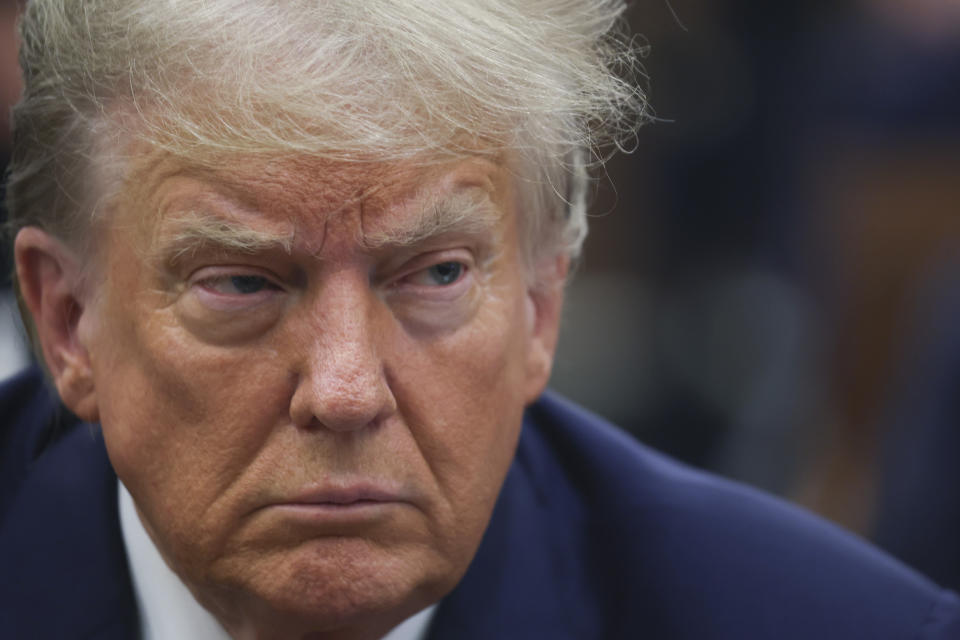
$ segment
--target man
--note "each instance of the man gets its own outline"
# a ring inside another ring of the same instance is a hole
[[[34,372],[13,381],[0,396],[6,420],[0,514],[0,628],[16,637],[45,638],[398,638],[542,638],[957,637],[960,612],[957,598],[818,521],[745,490],[693,473],[647,452],[588,414],[543,392],[550,372],[565,276],[584,234],[584,150],[631,129],[643,105],[637,92],[609,71],[632,60],[623,39],[610,34],[622,9],[620,2],[413,2],[33,0],[23,23],[25,94],[15,113],[15,150],[9,190],[19,289],[55,393],[76,418],[58,408]]]

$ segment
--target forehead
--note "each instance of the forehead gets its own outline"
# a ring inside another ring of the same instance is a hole
[[[164,228],[193,217],[227,218],[232,222],[308,238],[307,230],[342,225],[353,226],[366,240],[377,243],[398,235],[409,235],[412,227],[422,227],[442,212],[450,218],[452,207],[462,217],[480,218],[503,217],[514,209],[514,178],[503,161],[479,155],[447,162],[345,162],[313,157],[260,158],[232,157],[217,163],[195,163],[154,152],[131,163],[117,202],[117,215],[136,216],[136,226],[145,232],[144,240],[153,245]]]

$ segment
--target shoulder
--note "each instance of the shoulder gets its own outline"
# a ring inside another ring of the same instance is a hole
[[[3,428],[0,473],[0,563],[5,577],[0,582],[0,626],[13,637],[56,638],[69,637],[130,638],[136,626],[136,613],[117,515],[117,480],[111,468],[98,427],[83,423],[61,406],[38,370],[30,370],[0,386],[0,414]]]
[[[11,378],[0,383],[0,456],[0,522],[23,481],[43,451],[57,435],[56,424],[65,411],[61,409],[56,397],[49,389],[40,370],[32,367]]]
[[[580,533],[571,540],[588,566],[581,574],[591,592],[601,592],[607,619],[632,619],[631,612],[643,611],[644,621],[670,637],[924,638],[953,637],[960,632],[960,601],[863,541],[806,512],[760,492],[686,467],[650,450],[596,416],[555,395],[548,394],[530,408],[518,459],[523,461],[532,480],[561,503],[552,512],[560,519],[575,523]]]

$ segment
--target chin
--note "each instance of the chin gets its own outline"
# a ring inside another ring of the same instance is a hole
[[[227,581],[237,586],[224,593],[218,589],[225,599],[214,596],[214,602],[204,602],[225,624],[235,637],[252,638],[378,638],[408,617],[439,600],[457,584],[465,568],[459,570],[428,552],[371,548],[370,542],[340,539],[319,541],[290,551],[282,558],[264,559],[264,572],[248,565],[247,575]],[[237,591],[243,592],[245,597],[237,598]],[[214,582],[224,583],[219,576]]]

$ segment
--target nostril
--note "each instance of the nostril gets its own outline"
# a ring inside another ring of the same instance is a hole
[[[293,423],[304,428],[324,428],[335,431],[350,431],[376,425],[396,410],[396,402],[382,371],[378,368],[365,375],[335,375],[318,372],[299,376],[291,402],[290,413]]]

